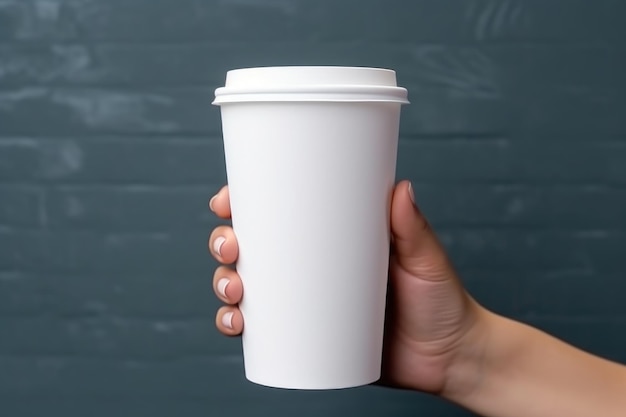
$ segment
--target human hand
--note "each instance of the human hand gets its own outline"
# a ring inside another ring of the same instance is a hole
[[[446,395],[467,389],[466,376],[456,378],[457,372],[463,368],[466,356],[476,356],[476,351],[481,349],[484,329],[489,313],[481,307],[467,294],[430,226],[414,202],[413,191],[409,182],[402,182],[395,187],[392,199],[391,216],[392,244],[389,272],[389,284],[383,355],[382,384]],[[224,335],[235,336],[242,332],[244,325],[243,317],[236,305],[242,300],[244,289],[237,271],[221,265],[215,272],[213,282],[214,291],[220,300],[227,304],[217,311],[216,326]],[[208,245],[210,253],[222,264],[232,264],[237,260],[238,248],[234,232],[230,226],[218,226],[211,234]],[[228,187],[223,187],[209,203],[211,210],[220,218],[227,219],[231,216]]]

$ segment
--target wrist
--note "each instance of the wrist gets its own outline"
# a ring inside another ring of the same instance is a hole
[[[465,404],[465,399],[475,394],[484,385],[489,372],[491,343],[497,327],[501,326],[506,319],[476,304],[474,315],[471,326],[461,340],[447,369],[446,381],[444,389],[440,394],[443,398],[461,405]]]

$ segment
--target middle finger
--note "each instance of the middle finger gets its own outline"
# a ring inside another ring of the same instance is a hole
[[[228,226],[219,226],[214,229],[209,238],[208,245],[209,250],[216,260],[224,264],[230,264],[236,262],[238,255],[238,244],[232,227]]]

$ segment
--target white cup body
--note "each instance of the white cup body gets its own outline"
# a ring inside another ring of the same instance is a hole
[[[226,162],[233,226],[239,245],[239,256],[236,267],[243,282],[244,294],[240,307],[244,319],[243,350],[246,378],[253,382],[272,387],[298,389],[334,389],[370,384],[380,377],[390,238],[389,223],[390,201],[394,183],[401,103],[386,101],[284,101],[225,102],[221,108]]]

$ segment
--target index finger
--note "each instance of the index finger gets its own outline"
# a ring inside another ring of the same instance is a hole
[[[228,186],[226,185],[221,188],[216,195],[211,198],[209,202],[209,208],[219,217],[225,219],[230,219],[231,215],[230,201],[229,194]]]

